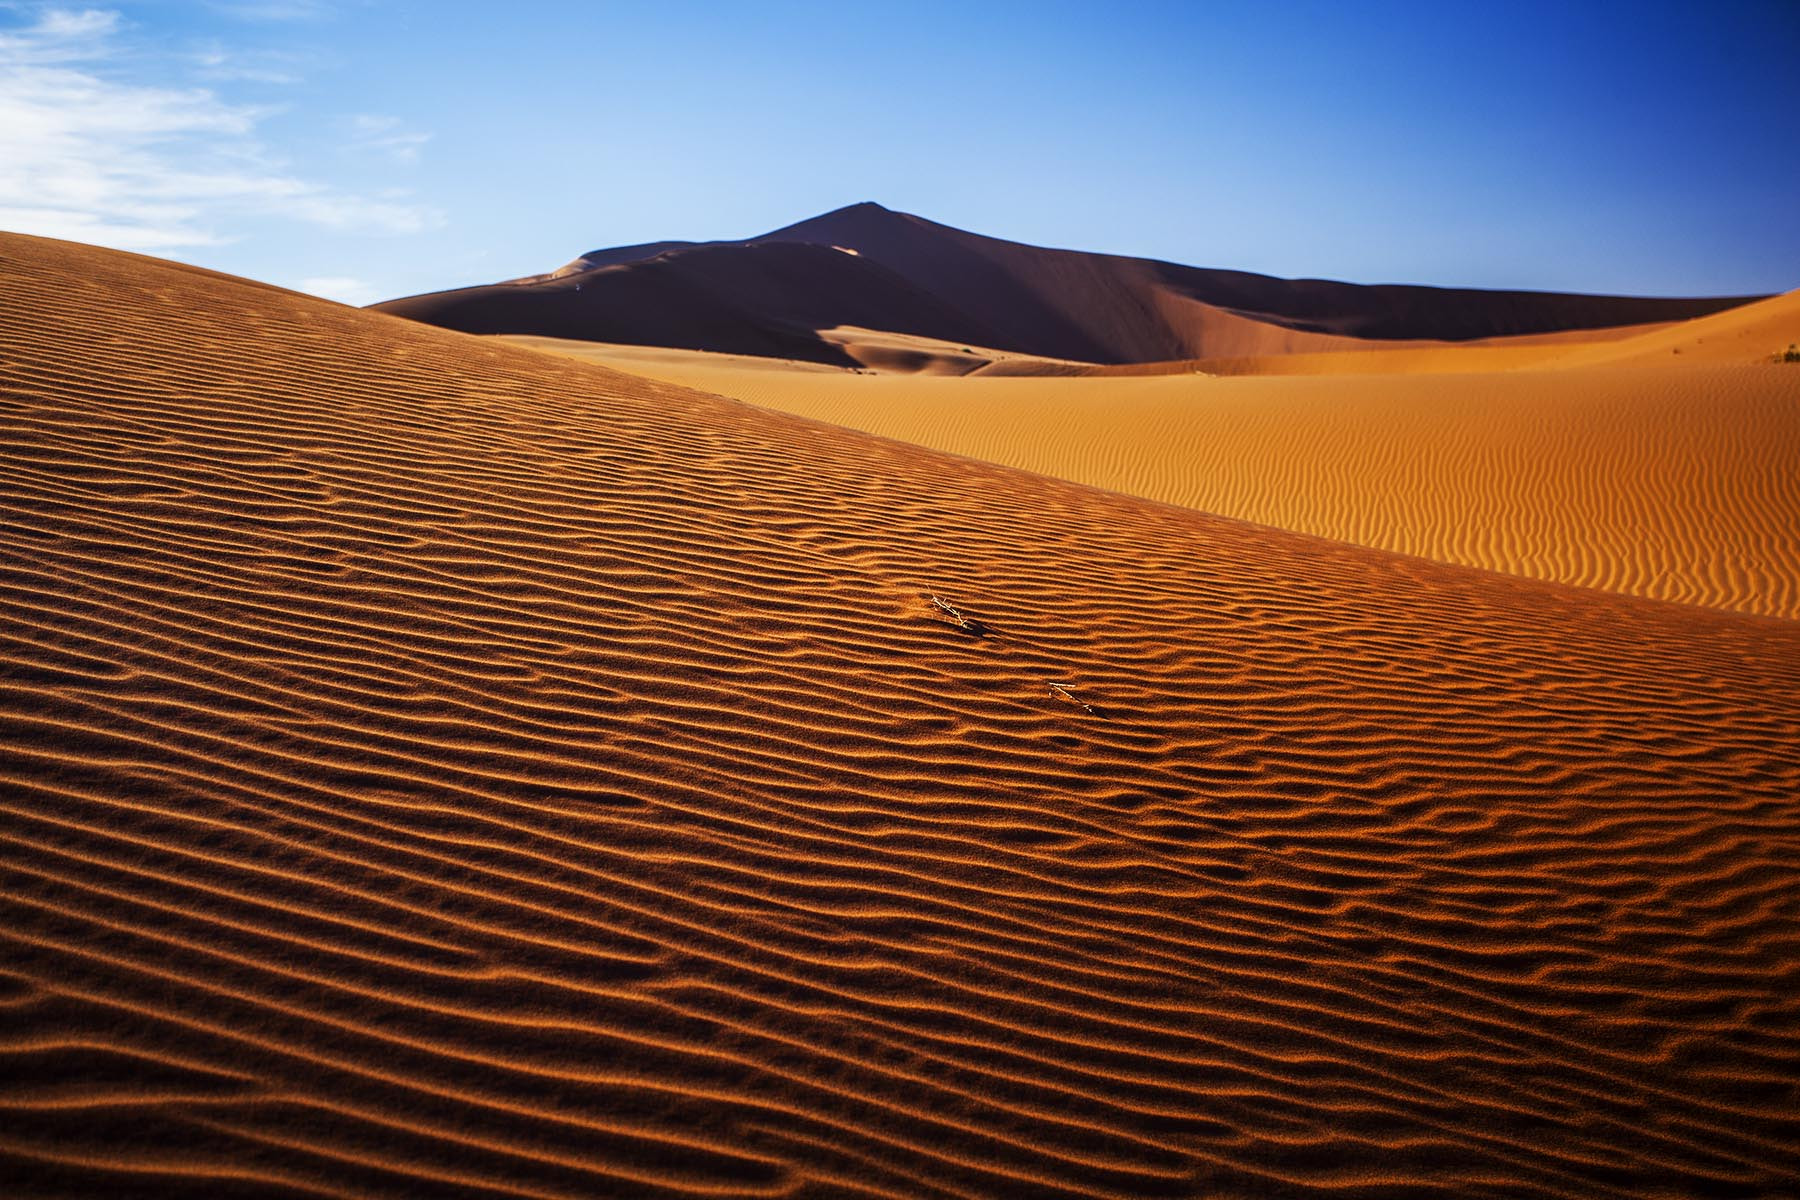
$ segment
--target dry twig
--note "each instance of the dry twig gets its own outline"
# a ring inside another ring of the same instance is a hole
[[[1048,686],[1052,694],[1080,707],[1090,715],[1097,715],[1096,710],[1090,705],[1076,697],[1060,684],[1051,681]]]
[[[929,598],[938,609],[949,616],[959,627],[968,632],[978,633],[982,630],[979,625],[968,618],[954,605],[934,594],[930,594]]]

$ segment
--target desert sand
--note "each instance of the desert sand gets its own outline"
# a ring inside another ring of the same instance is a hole
[[[1800,292],[1791,292],[1685,321],[1445,342],[1359,340],[1330,350],[1306,350],[1104,366],[1089,365],[1077,373],[1093,375],[1220,374],[1334,375],[1357,374],[1464,373],[1585,366],[1624,366],[1758,365],[1770,362],[1800,341]],[[1020,363],[1010,373],[1033,373],[1032,364]],[[1034,373],[1067,373],[1048,363]]]
[[[525,339],[532,346],[869,432],[1146,498],[1348,542],[1541,579],[1790,618],[1800,614],[1800,367],[1769,362],[1771,350],[1800,339],[1800,292],[1726,312],[1647,330],[1495,340],[1465,346],[1405,347],[1101,369],[1023,359],[979,365],[971,378],[859,373],[713,355]]]
[[[0,1174],[12,1196],[1492,1196],[1775,1194],[1800,1175],[1800,943],[1794,935],[1800,868],[1800,624],[1488,573],[1263,527],[904,444],[650,380],[143,258],[10,235],[0,238],[0,396],[4,403],[4,887],[0,889]]]

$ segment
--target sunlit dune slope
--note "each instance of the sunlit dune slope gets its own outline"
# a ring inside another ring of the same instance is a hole
[[[1100,376],[1132,376],[1176,374],[1253,375],[1458,374],[1562,367],[1582,357],[1603,358],[1615,344],[1681,326],[1681,322],[1663,323],[1479,339],[1464,342],[1394,341],[1363,341],[1352,346],[1323,350],[1302,349],[1289,352],[1260,352],[1153,363],[1084,366],[1077,374]],[[1692,365],[1675,358],[1672,365]]]
[[[1643,366],[1740,365],[1769,363],[1800,342],[1800,292],[1790,292],[1726,311],[1679,322],[1437,344],[1365,342],[1358,346],[1281,353],[1258,347],[1242,355],[1170,362],[1086,367],[1081,373],[1099,375],[1183,374],[1323,374],[1460,373],[1587,366]]]
[[[1799,1054],[1800,625],[1499,577],[1283,533],[1046,479],[137,257],[0,237],[0,403],[4,404],[0,976],[0,1175],[10,1196],[1540,1196],[1773,1194],[1800,1174]]]
[[[594,352],[635,372],[870,432],[1140,496],[1326,537],[1542,579],[1757,613],[1800,617],[1800,367],[1780,365],[1330,377],[929,378],[755,371],[700,356],[669,355],[654,361]]]
[[[1593,345],[1569,356],[1568,365],[1653,365],[1677,362],[1719,364],[1766,363],[1800,343],[1800,289],[1741,307],[1683,322],[1617,343]]]

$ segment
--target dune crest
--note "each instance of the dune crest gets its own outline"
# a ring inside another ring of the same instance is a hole
[[[1467,571],[1107,493],[138,257],[0,235],[0,385],[6,442],[0,866],[0,1176],[18,1196],[1511,1196],[1772,1194],[1800,1175],[1796,820],[1800,818],[1800,625]]]

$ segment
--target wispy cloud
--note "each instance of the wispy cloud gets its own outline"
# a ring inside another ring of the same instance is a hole
[[[278,85],[288,85],[300,82],[301,56],[279,51],[230,49],[217,39],[197,44],[191,53],[196,75],[201,79],[211,83],[245,82]]]
[[[267,110],[226,101],[208,87],[176,88],[135,83],[112,70],[122,26],[117,12],[40,9],[31,23],[0,35],[0,227],[142,251],[162,250],[232,241],[234,225],[250,218],[281,218],[334,229],[410,234],[439,223],[433,210],[390,196],[366,196],[298,177],[273,160],[255,133]]]
[[[117,31],[120,23],[119,13],[99,10],[74,11],[54,8],[38,12],[34,23],[22,29],[0,33],[0,61],[14,66],[45,65],[77,60],[103,57],[107,51],[105,40]]]
[[[400,164],[410,165],[418,162],[422,148],[430,139],[431,134],[406,128],[402,119],[392,116],[369,114],[360,114],[351,118],[349,146],[354,149],[379,153]]]
[[[358,278],[346,276],[316,276],[302,279],[297,286],[297,290],[328,299],[355,306],[367,305],[379,298],[378,289],[373,285]]]

